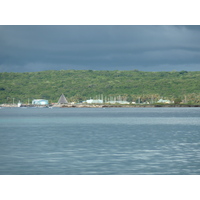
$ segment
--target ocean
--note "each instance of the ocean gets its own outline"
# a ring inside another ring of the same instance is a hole
[[[200,175],[200,108],[161,108],[55,108],[51,109],[47,108],[4,108],[0,109],[0,174],[3,175]]]

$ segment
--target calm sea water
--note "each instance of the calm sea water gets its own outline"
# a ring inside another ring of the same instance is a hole
[[[200,108],[92,108],[4,108],[0,110],[0,175],[30,175],[82,175],[136,175],[143,174],[154,175],[159,174],[176,175],[191,174],[200,175]]]

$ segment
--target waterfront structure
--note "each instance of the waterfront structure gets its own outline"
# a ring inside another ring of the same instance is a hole
[[[48,100],[42,99],[34,99],[32,102],[33,105],[48,105],[49,104]]]
[[[98,100],[90,99],[85,101],[87,102],[85,103],[93,104],[91,103],[102,104],[103,102],[103,100],[97,99]]]
[[[170,104],[172,102],[170,100],[166,100],[160,99],[161,100],[157,101],[157,103],[161,103]]]
[[[108,101],[105,103],[114,104],[130,104],[130,102],[126,101]]]
[[[20,101],[18,103],[18,107],[21,107],[22,105]]]
[[[65,96],[63,95],[65,94],[62,94],[59,99],[58,102],[58,104],[68,104],[68,102]]]

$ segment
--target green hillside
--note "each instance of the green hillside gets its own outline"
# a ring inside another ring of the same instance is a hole
[[[139,98],[141,102],[150,101],[148,102],[156,101],[161,98],[172,100],[178,98],[189,103],[200,103],[200,71],[192,72],[183,71],[179,72],[174,71],[170,72],[145,72],[136,70],[130,71],[104,71],[82,70],[63,70],[59,71],[50,71],[18,73],[10,73],[6,72],[0,73],[0,103],[12,103],[14,99],[16,104],[20,99],[24,104],[36,98],[42,98],[47,99],[51,102],[57,102],[61,94],[64,93],[68,101],[80,102],[89,98],[97,98],[101,97],[109,99],[120,97],[121,99],[131,101],[138,101]]]

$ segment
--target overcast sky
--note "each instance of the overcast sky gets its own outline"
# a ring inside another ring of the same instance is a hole
[[[200,26],[138,26],[134,25],[130,26],[93,26],[71,26],[69,25],[63,26],[5,26],[0,26],[0,72],[30,72],[34,71],[70,69],[112,70],[132,70],[137,69],[143,71],[170,71],[175,70],[200,71]]]

